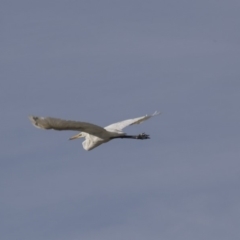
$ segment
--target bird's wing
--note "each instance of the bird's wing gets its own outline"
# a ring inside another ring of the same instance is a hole
[[[100,136],[106,132],[107,131],[103,128],[99,126],[89,123],[76,121],[64,120],[56,118],[48,117],[43,117],[29,116],[29,118],[33,125],[38,128],[45,129],[64,130],[68,130],[81,131],[96,136]]]
[[[112,124],[104,128],[107,130],[117,130],[121,131],[124,128],[131,125],[135,124],[139,124],[145,121],[150,118],[159,114],[161,113],[156,111],[155,113],[151,115],[147,115],[140,117],[132,119],[130,119],[119,122]]]

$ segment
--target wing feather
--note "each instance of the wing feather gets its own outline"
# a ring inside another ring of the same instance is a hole
[[[29,116],[29,118],[33,125],[38,128],[45,129],[52,129],[61,131],[62,130],[69,130],[80,131],[88,133],[95,136],[99,136],[105,132],[107,131],[103,128],[94,124],[83,122],[67,120],[57,119],[59,118],[45,117]]]
[[[161,113],[156,111],[151,115],[147,115],[140,117],[132,119],[130,119],[119,122],[109,125],[106,127],[104,128],[107,130],[116,130],[120,131],[124,128],[131,125],[135,124],[139,124],[151,118],[152,117],[160,114]]]

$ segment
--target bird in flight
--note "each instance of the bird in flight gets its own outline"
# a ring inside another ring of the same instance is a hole
[[[69,140],[81,138],[85,138],[85,141],[82,142],[83,147],[87,152],[102,144],[114,139],[120,138],[137,139],[142,140],[150,138],[148,134],[142,133],[138,135],[128,135],[122,131],[126,127],[135,124],[139,124],[161,113],[156,111],[154,114],[126,120],[112,124],[103,128],[97,125],[85,122],[67,120],[57,119],[59,118],[46,117],[28,116],[33,125],[38,128],[43,129],[65,130],[82,131],[76,135],[72,136]]]

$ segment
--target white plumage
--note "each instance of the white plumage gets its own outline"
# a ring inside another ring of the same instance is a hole
[[[135,124],[139,124],[148,119],[161,113],[156,111],[154,114],[126,120],[112,124],[103,128],[94,124],[84,122],[65,120],[49,117],[42,117],[30,116],[29,118],[33,125],[38,128],[45,129],[63,130],[67,130],[82,131],[69,139],[71,140],[83,137],[86,139],[82,144],[84,149],[88,151],[98,146],[103,143],[105,143],[113,139],[118,138],[141,139],[141,140],[145,139],[149,139],[149,135],[144,133],[137,135],[126,135],[122,130],[126,127]]]

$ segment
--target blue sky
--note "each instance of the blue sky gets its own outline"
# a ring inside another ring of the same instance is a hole
[[[240,76],[239,65],[240,61],[239,2],[234,0],[226,1],[140,1],[133,0],[111,1],[38,1],[2,1],[1,8],[1,80],[0,87],[1,124],[0,213],[0,239],[5,240],[34,240],[119,239],[182,240],[189,239],[234,240],[240,238],[240,195],[239,191],[240,177],[240,152],[239,148],[240,134]],[[81,140],[67,141],[75,132],[44,131],[33,128],[27,115],[49,116],[90,122],[103,126],[126,119],[153,113],[157,109],[163,114],[140,125],[128,127],[126,132],[133,134],[145,132],[152,137],[147,141],[114,140],[89,152],[82,150]]]

